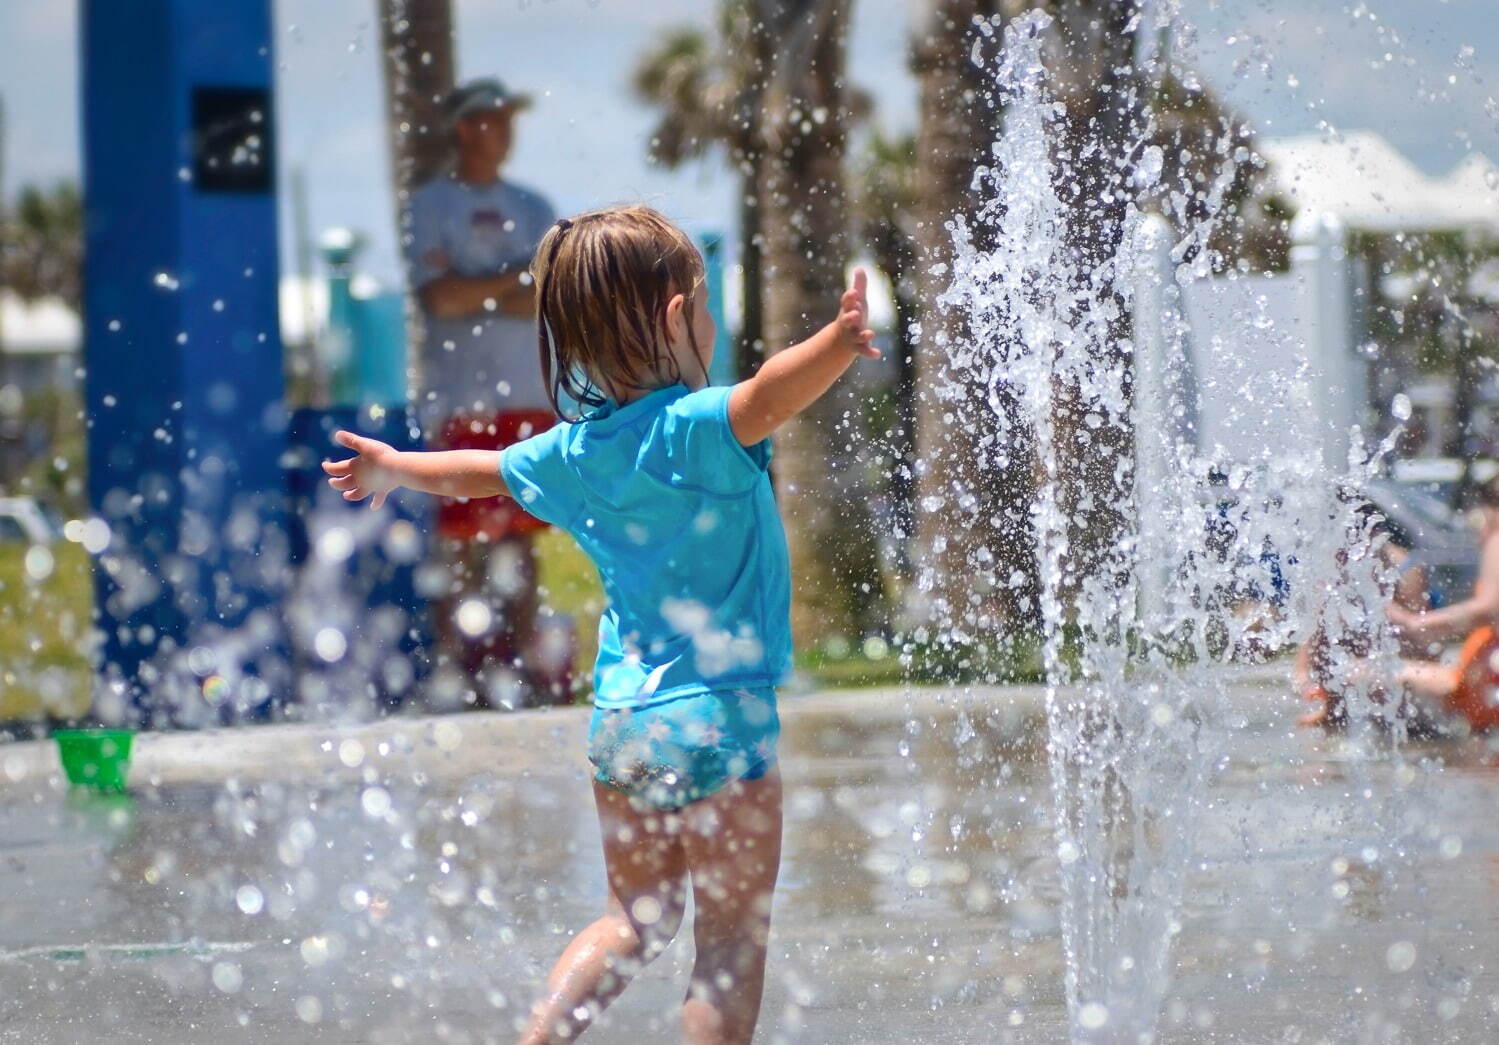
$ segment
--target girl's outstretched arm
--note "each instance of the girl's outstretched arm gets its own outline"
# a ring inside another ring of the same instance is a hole
[[[879,359],[880,351],[873,346],[874,332],[867,328],[867,275],[861,267],[854,271],[852,286],[843,294],[837,319],[804,341],[787,348],[771,357],[754,376],[736,385],[729,394],[728,409],[730,424],[739,443],[748,446],[760,442],[786,421],[811,405],[830,388],[857,356]]]
[[[340,430],[333,437],[338,444],[355,451],[356,456],[342,461],[324,461],[321,465],[329,477],[329,484],[347,500],[356,501],[372,496],[371,509],[381,507],[390,491],[399,487],[450,497],[477,498],[509,494],[499,472],[499,451],[459,450],[421,452],[399,451],[380,441]]]

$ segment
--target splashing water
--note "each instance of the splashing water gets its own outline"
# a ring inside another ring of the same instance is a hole
[[[1201,245],[1220,216],[1222,176],[1204,194],[1209,215],[1172,250],[1170,229],[1132,204],[1124,209],[1118,245],[1106,259],[1077,248],[1061,186],[1077,183],[1044,55],[1051,17],[1034,12],[1005,24],[1002,54],[991,72],[1005,127],[976,183],[983,200],[972,217],[953,220],[953,278],[939,305],[960,318],[969,336],[951,340],[941,396],[985,396],[1006,446],[1031,445],[1039,481],[1030,515],[1038,563],[1068,1001],[1074,1041],[1149,1041],[1170,980],[1168,959],[1198,821],[1221,734],[1210,728],[1225,705],[1228,664],[1285,647],[1312,627],[1362,637],[1358,658],[1331,634],[1330,681],[1348,696],[1350,721],[1396,718],[1375,699],[1355,660],[1390,658],[1382,607],[1389,582],[1352,493],[1373,468],[1355,440],[1346,471],[1327,457],[1312,401],[1317,375],[1308,367],[1261,396],[1280,396],[1293,423],[1254,446],[1200,449],[1180,419],[1192,410],[1181,286],[1212,276]],[[1145,147],[1149,108],[1120,140],[1101,143],[1118,170],[1134,170],[1133,197],[1145,200],[1160,174],[1159,153]],[[1111,542],[1089,558],[1085,514],[1117,520]],[[1087,455],[1113,466],[1111,481],[1079,477]],[[1122,335],[1133,312],[1134,338]]]

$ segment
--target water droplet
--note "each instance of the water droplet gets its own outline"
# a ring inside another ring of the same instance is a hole
[[[1389,947],[1386,954],[1387,965],[1392,972],[1401,973],[1407,972],[1414,966],[1417,954],[1415,945],[1408,941],[1399,941]]]
[[[323,1005],[316,996],[306,995],[299,998],[295,1004],[295,1010],[299,1019],[308,1024],[316,1024],[321,1021],[323,1013]]]
[[[361,806],[366,815],[376,819],[383,818],[390,810],[392,806],[392,800],[388,791],[382,787],[372,786],[364,790],[361,796]]]
[[[241,988],[243,981],[242,972],[238,964],[231,962],[218,962],[212,967],[212,980],[216,988],[220,991],[227,994],[236,993]]]
[[[258,914],[264,907],[264,897],[261,891],[252,884],[241,885],[236,892],[236,905],[243,914],[251,916]]]
[[[338,563],[347,560],[354,550],[354,537],[348,529],[336,525],[327,530],[317,540],[317,556],[330,563]]]
[[[334,663],[342,659],[347,651],[347,641],[343,633],[336,628],[330,626],[321,629],[316,633],[313,644],[315,652],[319,658],[328,663]]]
[[[50,549],[43,545],[32,545],[26,552],[24,558],[24,568],[29,578],[35,582],[42,582],[52,575],[55,567],[55,559]]]
[[[80,543],[91,554],[100,554],[108,548],[112,534],[109,526],[103,519],[95,517],[89,519],[83,524]]]
[[[642,896],[634,901],[631,907],[631,914],[636,921],[643,925],[653,925],[660,920],[663,912],[662,905],[652,896]]]
[[[456,750],[461,744],[463,735],[461,727],[450,721],[442,720],[434,728],[433,735],[436,746],[442,751],[449,752]]]
[[[461,603],[455,615],[457,625],[464,634],[472,638],[480,637],[489,630],[494,616],[488,605],[480,599],[468,599]]]

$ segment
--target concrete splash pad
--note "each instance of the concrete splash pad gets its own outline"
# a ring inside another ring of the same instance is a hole
[[[602,901],[602,871],[582,754],[583,711],[397,720],[368,727],[299,726],[140,738],[131,797],[68,794],[44,744],[0,747],[0,1042],[147,1041],[507,1042],[568,933],[591,920]],[[874,691],[785,698],[786,845],[759,1041],[858,1042],[1058,1042],[1066,1039],[1051,807],[1036,688],[973,691]],[[1222,728],[1229,761],[1216,778],[1187,888],[1160,1042],[1491,1041],[1499,1027],[1499,819],[1499,760],[1481,740],[1410,746],[1405,768],[1353,759],[1339,740],[1292,726],[1297,709],[1275,675],[1240,679]],[[590,1041],[672,1040],[691,951],[686,932],[603,1019]],[[1415,826],[1393,833],[1391,807]]]

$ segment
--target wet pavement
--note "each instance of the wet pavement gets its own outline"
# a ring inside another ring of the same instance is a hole
[[[568,934],[592,920],[603,900],[602,871],[582,752],[582,710],[404,719],[363,727],[292,726],[141,738],[128,797],[68,792],[42,743],[0,746],[0,1042],[506,1042]],[[1160,1042],[1499,1041],[1499,757],[1480,739],[1409,745],[1404,764],[1359,758],[1340,739],[1294,727],[1296,708],[1273,673],[1239,678],[1209,730],[1225,757],[1206,800],[1173,956],[1175,976],[1161,1020]],[[1067,1039],[1051,810],[1038,689],[1012,688],[963,693],[878,691],[785,697],[786,842],[759,1042],[1055,1042]],[[691,954],[685,932],[606,1015],[590,1041],[671,1041]]]

